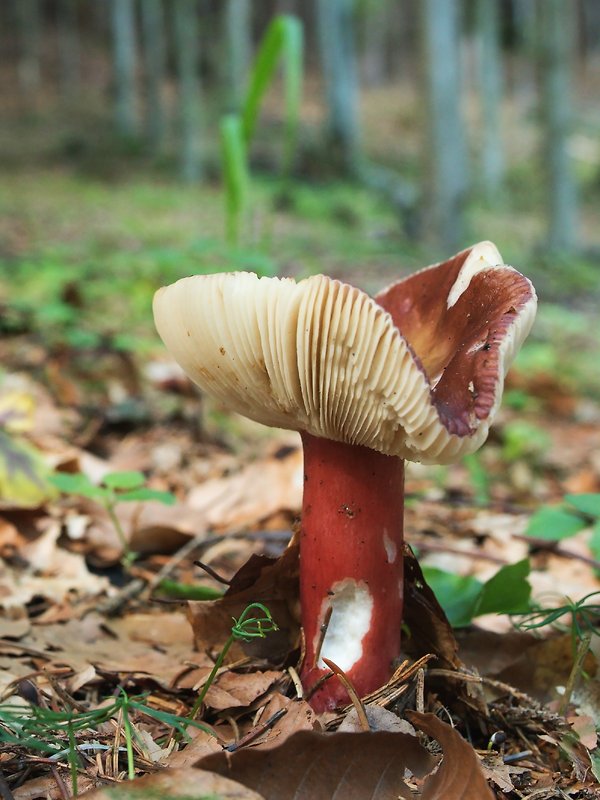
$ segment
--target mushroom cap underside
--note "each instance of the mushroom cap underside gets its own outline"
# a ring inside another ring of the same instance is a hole
[[[501,399],[504,376],[533,323],[537,300],[531,283],[511,267],[502,265],[497,249],[485,242],[392,285],[373,299],[359,289],[320,274],[298,282],[288,278],[259,278],[253,273],[223,273],[185,278],[156,292],[154,304],[155,325],[168,350],[197,385],[228,408],[267,425],[304,431],[319,437],[366,446],[383,453],[429,463],[449,463],[482,445]]]

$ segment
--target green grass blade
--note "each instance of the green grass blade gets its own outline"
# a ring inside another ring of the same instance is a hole
[[[72,723],[68,723],[68,739],[69,743],[68,756],[68,760],[70,771],[73,796],[77,798],[78,792],[77,767],[77,750],[74,732]]]
[[[243,135],[247,146],[251,143],[256,126],[261,103],[265,93],[270,85],[281,59],[284,70],[285,107],[286,111],[286,138],[284,168],[289,168],[294,145],[299,114],[303,71],[303,34],[301,22],[293,16],[282,15],[275,18],[269,26],[262,40],[251,75],[249,87],[242,112]]]

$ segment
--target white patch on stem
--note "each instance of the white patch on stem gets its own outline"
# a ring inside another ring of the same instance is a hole
[[[323,603],[321,616],[324,620],[328,608],[332,607],[332,612],[323,642],[318,667],[326,668],[323,657],[330,659],[346,673],[361,659],[363,652],[362,642],[370,628],[374,602],[366,584],[352,579],[346,579],[334,584],[331,589],[332,593]]]
[[[384,547],[386,554],[387,560],[389,564],[394,564],[397,556],[398,549],[396,543],[390,538],[386,529],[384,529],[383,541]]]

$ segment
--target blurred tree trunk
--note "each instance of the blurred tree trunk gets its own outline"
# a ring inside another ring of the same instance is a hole
[[[583,0],[581,8],[581,20],[580,29],[582,40],[582,55],[585,63],[587,62],[588,56],[597,53],[600,48],[600,3],[596,0]]]
[[[68,102],[73,100],[77,94],[80,87],[80,76],[81,56],[79,34],[78,5],[77,0],[60,0],[57,7],[57,16],[61,87],[63,96]]]
[[[511,67],[510,90],[524,113],[528,113],[537,101],[537,84],[535,72],[535,54],[538,48],[537,0],[514,0],[513,8],[514,18],[514,26],[517,36],[518,48],[516,52],[519,58],[510,60]]]
[[[180,160],[182,179],[189,184],[196,181],[202,176],[202,167],[200,141],[200,83],[198,73],[199,47],[199,29],[196,3],[192,0],[177,0],[172,6],[174,17],[175,52],[179,84],[179,118],[181,138]]]
[[[327,106],[327,132],[334,162],[347,171],[352,171],[357,164],[359,147],[358,84],[353,23],[354,0],[317,0],[317,21],[320,53],[325,87]]]
[[[364,76],[366,85],[376,87],[381,85],[385,82],[387,75],[387,66],[386,62],[387,52],[387,38],[389,26],[388,7],[386,0],[371,0],[363,10],[362,26],[364,39],[363,43],[364,49]]]
[[[162,0],[142,0],[141,6],[145,72],[146,98],[146,131],[149,142],[154,149],[158,149],[164,137],[165,129],[165,116],[163,104],[163,90],[166,66],[165,31],[165,16]]]
[[[224,0],[224,24],[227,56],[226,61],[227,106],[229,111],[239,111],[242,105],[251,58],[252,44],[252,0]]]
[[[490,200],[501,188],[504,165],[504,151],[502,139],[503,127],[501,123],[502,93],[502,68],[499,20],[499,0],[477,0],[476,11],[477,60],[478,64],[481,124],[481,138],[480,161],[481,170],[480,181],[485,194]]]
[[[467,185],[467,160],[464,127],[461,109],[461,88],[459,60],[460,34],[458,0],[421,0],[421,28],[422,32],[427,134],[427,204],[429,211],[429,224],[436,239],[448,250],[456,249],[460,245],[463,233],[463,210]]]
[[[577,206],[576,189],[571,160],[568,153],[568,140],[572,122],[571,99],[573,88],[571,81],[571,70],[574,53],[574,4],[560,0],[544,0],[540,4],[541,61],[543,93],[543,114],[545,126],[545,139],[544,162],[548,175],[549,226],[548,240],[551,248],[561,251],[570,251],[575,247],[577,236]]]
[[[112,0],[111,9],[111,20],[113,44],[115,107],[115,122],[118,133],[124,137],[131,138],[135,136],[137,127],[135,71],[136,58],[135,13],[134,0]]]
[[[25,95],[31,95],[39,89],[41,75],[40,64],[41,34],[41,12],[39,0],[16,0],[15,5],[16,20],[18,31],[19,46],[18,77],[20,89]]]

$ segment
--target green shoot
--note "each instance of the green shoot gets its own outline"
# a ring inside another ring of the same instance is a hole
[[[237,621],[234,617],[231,633],[221,651],[209,675],[197,697],[189,717],[190,722],[193,722],[204,701],[210,687],[214,681],[223,663],[226,656],[234,641],[248,641],[254,638],[265,638],[267,633],[277,631],[278,627],[266,606],[260,603],[253,603],[246,607]],[[262,616],[249,616],[254,609],[262,612]]]
[[[281,15],[274,18],[263,37],[250,78],[249,85],[241,114],[229,114],[221,121],[221,143],[226,195],[226,236],[229,244],[238,244],[242,225],[248,206],[250,175],[248,164],[248,153],[257,124],[262,100],[273,79],[281,59],[284,69],[284,82],[286,115],[283,173],[287,174],[290,170],[295,146],[300,106],[302,81],[303,35],[301,23],[293,16]]]
[[[289,171],[294,150],[301,98],[302,77],[303,33],[300,21],[293,16],[283,15],[274,18],[263,37],[251,76],[246,98],[242,112],[242,123],[244,140],[248,145],[252,140],[259,114],[261,102],[273,78],[280,58],[284,67],[286,122],[284,165],[284,172]]]
[[[235,114],[229,114],[222,119],[220,127],[223,167],[223,173],[225,185],[226,219],[226,240],[231,243],[237,243],[240,238],[240,228],[248,203],[248,199],[250,179],[247,161],[246,143],[242,131],[242,123],[239,116]]]
[[[155,500],[170,506],[176,502],[175,496],[169,492],[155,490],[145,486],[145,477],[142,472],[134,471],[110,472],[104,477],[99,485],[92,483],[88,477],[82,473],[73,474],[65,473],[56,473],[50,477],[50,482],[64,494],[85,497],[95,501],[102,505],[106,511],[123,548],[123,554],[122,563],[125,569],[129,568],[138,555],[130,550],[125,532],[115,511],[117,503]]]

